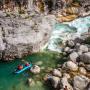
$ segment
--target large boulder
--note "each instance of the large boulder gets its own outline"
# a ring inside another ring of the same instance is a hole
[[[60,77],[62,76],[61,70],[60,72],[58,69],[54,69],[53,71],[53,75]]]
[[[72,71],[77,71],[78,70],[78,66],[73,62],[72,61],[68,61],[64,63],[63,68],[66,68]]]
[[[77,52],[73,52],[69,55],[69,59],[74,62],[76,62],[79,56]]]
[[[50,82],[51,86],[55,88],[57,88],[60,82],[60,78],[55,76],[48,76],[47,79],[48,82]]]
[[[80,51],[83,52],[88,52],[88,47],[85,45],[81,45],[79,48]]]
[[[34,67],[31,67],[30,71],[35,74],[41,73],[40,72],[40,67],[36,65],[32,66]]]
[[[80,60],[85,63],[90,64],[90,52],[86,52],[88,53],[85,53],[81,55],[80,56]]]
[[[74,90],[87,90],[85,89],[90,82],[90,79],[89,79],[86,77],[82,75],[78,76],[75,76],[73,82]]]

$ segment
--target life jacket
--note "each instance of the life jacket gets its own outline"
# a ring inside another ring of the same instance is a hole
[[[18,70],[20,70],[24,68],[22,67],[24,66],[20,65],[18,66]]]
[[[27,63],[26,62],[25,66],[29,66],[31,64]]]

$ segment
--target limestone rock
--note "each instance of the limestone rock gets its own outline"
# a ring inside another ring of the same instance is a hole
[[[77,71],[78,70],[78,66],[73,62],[71,61],[67,61],[65,64],[65,68],[66,68],[73,71]]]
[[[82,75],[78,76],[75,76],[74,79],[73,84],[74,86],[74,90],[85,90],[85,89],[90,82],[90,79],[89,79],[86,77]]]
[[[60,77],[62,76],[62,74],[58,69],[54,69],[53,71],[53,75]]]
[[[85,66],[86,70],[90,72],[90,64]]]
[[[27,80],[28,85],[30,86],[34,86],[35,84],[34,80],[30,78]]]
[[[80,51],[84,52],[88,52],[88,47],[85,45],[81,45],[79,49]]]
[[[68,80],[70,77],[71,76],[67,73],[63,73],[63,77],[66,77]]]
[[[60,78],[55,76],[49,76],[47,80],[51,82],[51,85],[55,88],[57,88],[59,83],[60,83]]]
[[[80,60],[85,63],[90,64],[90,52],[86,52],[88,53],[85,53],[80,56]]]
[[[75,44],[73,40],[68,40],[67,43],[69,47],[71,47],[75,46]]]
[[[78,57],[79,57],[78,53],[76,52],[72,52],[69,56],[70,60],[74,62],[76,62]]]
[[[84,67],[80,67],[79,70],[80,73],[86,75],[87,73],[85,68]]]
[[[68,79],[64,76],[61,80],[60,85],[62,86],[59,86],[63,89],[65,89],[67,86],[67,90],[73,90],[72,86],[69,84]]]
[[[34,67],[31,67],[30,71],[35,74],[41,73],[40,72],[40,67],[36,65],[32,66]]]
[[[67,47],[63,50],[68,53],[69,53],[70,49],[71,48]]]

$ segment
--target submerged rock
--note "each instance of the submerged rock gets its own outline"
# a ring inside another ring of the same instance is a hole
[[[35,83],[33,79],[29,78],[27,81],[28,85],[32,87],[33,85],[34,87]]]
[[[86,77],[82,75],[78,76],[75,76],[73,82],[74,90],[86,90],[87,85],[90,83],[90,79],[89,79]]]
[[[40,67],[36,65],[32,66],[34,67],[31,67],[30,71],[35,74],[41,73],[40,72]]]

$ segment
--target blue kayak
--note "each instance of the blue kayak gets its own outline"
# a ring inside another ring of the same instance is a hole
[[[20,70],[17,70],[16,69],[15,74],[19,74],[26,70],[27,70],[32,67],[32,64],[28,65],[30,66],[25,66],[24,68]]]

